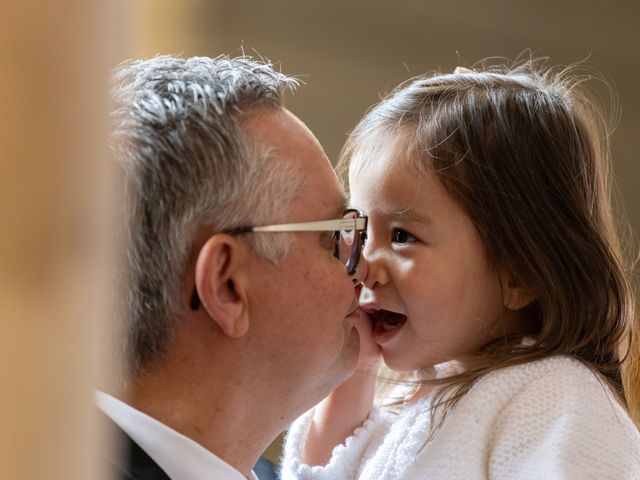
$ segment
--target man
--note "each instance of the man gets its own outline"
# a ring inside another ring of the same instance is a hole
[[[124,222],[126,254],[122,263],[123,300],[121,308],[129,364],[122,390],[112,395],[98,393],[98,406],[119,428],[127,446],[124,460],[111,459],[123,479],[234,479],[255,478],[251,468],[270,442],[297,416],[315,404],[354,372],[360,343],[354,324],[358,314],[354,288],[360,281],[356,269],[367,220],[358,213],[344,213],[345,198],[320,144],[303,123],[281,106],[281,94],[297,82],[249,58],[158,58],[124,64],[115,74],[114,151],[125,180]]]

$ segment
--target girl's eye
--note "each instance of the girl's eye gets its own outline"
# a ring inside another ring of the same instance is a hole
[[[402,229],[395,228],[392,233],[392,243],[398,243],[402,244],[407,243],[413,243],[417,241],[417,238],[410,233]]]

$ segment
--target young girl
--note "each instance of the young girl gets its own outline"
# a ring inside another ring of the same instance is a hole
[[[640,435],[628,412],[627,400],[635,396],[623,388],[622,369],[628,358],[635,304],[626,267],[622,263],[610,203],[606,135],[602,118],[578,88],[583,79],[569,72],[541,71],[534,61],[510,70],[495,68],[480,72],[458,69],[452,74],[418,78],[398,88],[365,116],[348,140],[341,162],[348,164],[352,203],[370,216],[362,268],[366,269],[361,292],[361,360],[354,376],[291,426],[285,448],[282,479],[368,479],[640,479]],[[414,388],[391,408],[372,406],[379,355],[391,370],[412,373]]]

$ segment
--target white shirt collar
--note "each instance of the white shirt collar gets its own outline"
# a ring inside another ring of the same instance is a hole
[[[194,441],[110,395],[103,392],[96,392],[96,405],[115,423],[144,451],[160,466],[172,480],[247,480],[245,476],[218,457]],[[258,480],[255,474],[251,472],[250,480]]]

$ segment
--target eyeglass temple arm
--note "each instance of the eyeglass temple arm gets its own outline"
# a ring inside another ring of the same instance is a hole
[[[367,217],[357,217],[353,219],[343,219],[320,221],[295,223],[254,227],[240,227],[223,232],[231,235],[255,232],[290,232],[313,231],[328,231],[351,230],[355,220],[355,229],[359,231],[366,230],[367,222]],[[190,300],[190,308],[195,311],[199,308],[200,304],[199,296],[195,285]],[[363,241],[366,237],[366,233],[363,233]]]
[[[230,230],[225,233],[234,234],[254,232],[294,232],[317,231],[329,231],[350,230],[354,229],[355,223],[355,230],[362,230],[366,229],[366,218],[355,218],[351,219],[342,219],[319,221],[295,223],[249,227],[242,227]]]

